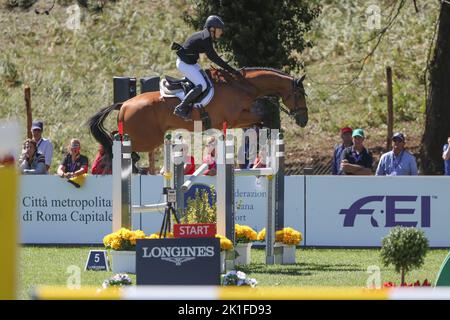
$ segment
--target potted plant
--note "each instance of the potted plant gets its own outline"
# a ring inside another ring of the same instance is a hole
[[[112,264],[112,268],[111,268],[114,273],[135,273],[136,268],[135,263],[136,257],[136,253],[135,248],[137,239],[144,239],[145,235],[143,231],[139,230],[131,231],[125,228],[122,228],[116,232],[107,235],[103,238],[103,242],[106,248],[111,250],[109,252],[111,256]]]
[[[428,241],[423,231],[415,228],[398,226],[391,229],[390,233],[382,239],[382,246],[380,254],[384,266],[394,265],[396,272],[401,273],[401,286],[405,286],[405,279],[406,273],[415,268],[419,268],[423,265],[426,254],[428,250]]]
[[[185,214],[181,218],[181,223],[187,223],[191,224],[200,223],[216,223],[216,203],[215,190],[213,186],[210,187],[211,193],[211,204],[210,201],[210,194],[205,190],[196,190],[194,198],[189,198],[186,205]]]
[[[232,255],[233,251],[233,242],[224,236],[217,234],[216,233],[216,238],[220,238],[220,253],[221,269],[221,273],[224,273],[226,270],[226,260],[230,260],[230,256]]]
[[[222,276],[221,282],[223,286],[249,286],[253,288],[257,285],[257,283],[256,279],[252,278],[248,278],[246,274],[245,273],[241,271],[231,270],[226,274]]]
[[[235,224],[235,242],[236,240],[235,250],[237,254],[235,261],[235,265],[243,265],[250,264],[251,260],[251,250],[252,242],[257,240],[257,233],[251,227],[247,226],[242,226],[238,224]]]
[[[274,254],[275,263],[280,264],[296,264],[296,246],[303,240],[301,232],[289,227],[280,230],[276,231],[275,235]],[[265,241],[266,229],[264,228],[258,233],[257,240],[260,241]]]
[[[126,274],[117,274],[112,277],[108,279],[105,280],[102,284],[102,288],[105,289],[112,287],[119,287],[128,286],[132,284],[132,281],[130,277]]]

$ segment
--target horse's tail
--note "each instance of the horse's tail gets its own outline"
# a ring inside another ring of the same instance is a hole
[[[110,113],[115,110],[120,110],[122,103],[116,103],[102,109],[89,119],[88,123],[90,131],[94,138],[102,145],[104,149],[106,154],[112,159],[112,150],[113,138],[111,134],[106,130],[103,124],[105,120]]]

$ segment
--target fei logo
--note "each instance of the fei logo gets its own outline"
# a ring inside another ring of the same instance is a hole
[[[369,196],[361,198],[356,201],[347,209],[341,209],[339,214],[345,215],[343,227],[353,227],[356,219],[357,215],[370,215],[371,219],[371,223],[373,227],[378,227],[378,221],[373,216],[375,209],[367,208],[362,208],[370,203],[377,202],[381,202],[385,199],[385,209],[380,211],[381,213],[385,213],[385,227],[405,226],[406,227],[416,227],[419,221],[397,221],[398,215],[410,215],[415,214],[416,210],[411,203],[413,201],[415,206],[419,200],[421,209],[420,215],[421,217],[420,226],[424,228],[431,225],[430,220],[431,196],[405,196],[383,196],[380,195],[376,196]],[[396,206],[401,202],[410,202],[410,208],[400,208]]]

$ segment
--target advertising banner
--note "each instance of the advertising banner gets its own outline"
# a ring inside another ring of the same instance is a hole
[[[450,179],[443,177],[367,177],[319,176],[306,176],[306,246],[380,246],[382,238],[387,235],[391,228],[397,226],[417,227],[424,231],[432,247],[450,247],[450,208],[447,203],[450,198]]]
[[[220,240],[217,238],[181,238],[179,239],[143,239],[137,240],[136,249],[136,281],[138,285],[220,285]]]

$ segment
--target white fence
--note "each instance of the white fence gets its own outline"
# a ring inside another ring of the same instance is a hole
[[[304,237],[301,245],[312,246],[347,246],[351,247],[368,246],[380,246],[382,237],[386,235],[393,226],[399,223],[415,226],[424,230],[432,247],[450,247],[450,179],[446,177],[366,177],[318,176],[286,176],[285,181],[285,226],[289,226],[301,231]],[[54,176],[22,176],[19,200],[21,232],[21,241],[25,244],[84,244],[101,243],[104,235],[111,232],[112,220],[112,176],[89,176],[82,187],[78,189],[61,178]],[[264,227],[267,209],[265,179],[244,176],[236,178],[235,196],[236,214],[236,223],[248,225],[259,231]],[[132,176],[132,204],[140,204],[161,202],[163,198],[162,194],[163,178],[159,176]],[[147,233],[158,232],[162,221],[162,214],[134,214],[132,220],[133,228],[142,230]],[[211,177],[200,177],[197,183],[214,184],[215,179]]]

